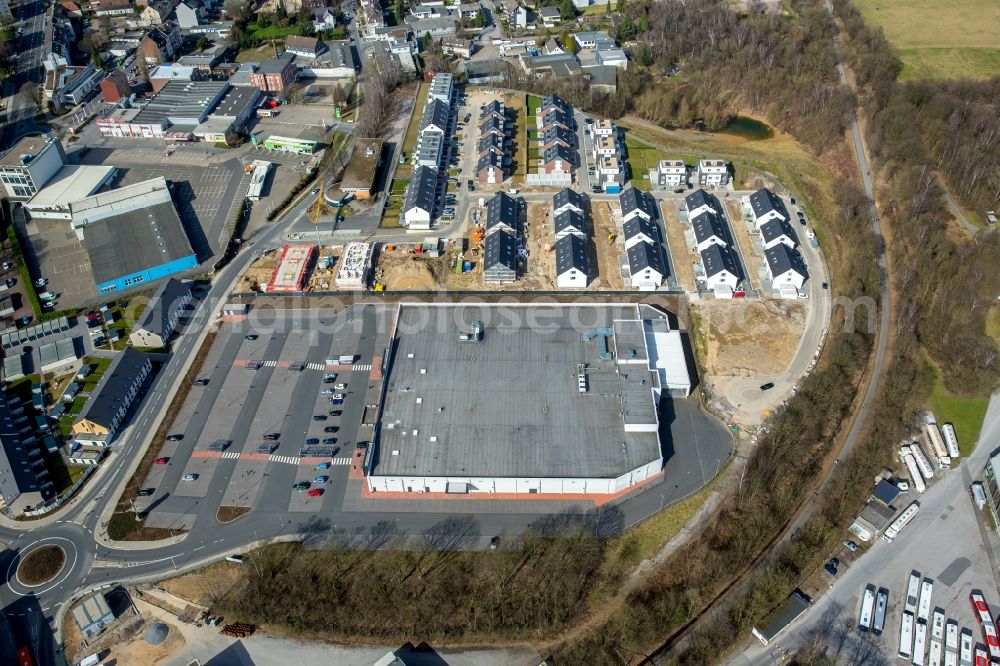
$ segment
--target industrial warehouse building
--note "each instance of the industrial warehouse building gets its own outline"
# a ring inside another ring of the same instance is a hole
[[[99,294],[107,294],[145,285],[198,266],[197,258],[174,206],[169,188],[163,177],[159,177],[85,198],[70,204],[71,226],[81,240],[90,260],[94,280]]]
[[[382,412],[366,466],[370,492],[609,494],[623,491],[660,473],[664,463],[660,440],[659,401],[688,395],[691,384],[681,336],[661,310],[645,305],[445,305],[400,304],[383,385]]]

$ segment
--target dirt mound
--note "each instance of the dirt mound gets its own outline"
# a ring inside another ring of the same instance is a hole
[[[387,290],[435,290],[440,288],[440,279],[444,270],[443,258],[439,257],[434,258],[424,255],[400,254],[396,256],[385,254],[379,264],[382,269],[382,281]]]

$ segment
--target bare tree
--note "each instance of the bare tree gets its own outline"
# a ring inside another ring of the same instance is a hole
[[[44,107],[45,99],[44,91],[41,86],[32,81],[27,81],[20,87],[20,93],[27,99],[34,103],[38,111],[42,111]]]

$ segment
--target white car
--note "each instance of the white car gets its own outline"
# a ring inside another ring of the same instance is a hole
[[[344,399],[344,395],[339,393],[338,394],[334,394],[332,398],[336,401],[343,401]]]
[[[187,481],[194,481],[198,479],[199,475],[195,473],[191,473],[184,475],[182,480]]]
[[[337,383],[334,388],[339,391],[339,390],[343,390],[347,388],[345,383]]]

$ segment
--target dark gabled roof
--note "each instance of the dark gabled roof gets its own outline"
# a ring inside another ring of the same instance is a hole
[[[480,154],[487,150],[492,148],[500,151],[501,153],[504,152],[504,139],[492,133],[480,138],[478,142],[478,151]]]
[[[499,265],[512,271],[516,270],[517,261],[516,254],[516,240],[514,236],[505,230],[500,230],[486,237],[484,255],[484,272]]]
[[[663,263],[663,258],[657,246],[644,241],[635,244],[627,250],[627,255],[631,274],[635,274],[648,268],[654,269],[662,275],[666,275],[666,271]]]
[[[569,106],[566,102],[556,95],[552,94],[544,98],[539,108],[540,111],[545,111],[548,107],[553,106],[562,111],[567,112],[569,111]]]
[[[753,211],[756,217],[760,217],[772,211],[776,211],[786,220],[790,217],[783,201],[775,194],[766,188],[762,188],[754,192],[750,197],[750,203]]]
[[[800,255],[795,251],[789,248],[784,243],[780,243],[770,248],[765,250],[765,257],[769,267],[772,277],[783,274],[791,270],[796,272],[805,278],[808,277],[808,273]]]
[[[490,229],[498,225],[505,225],[516,232],[518,228],[518,202],[514,198],[503,192],[498,192],[487,204],[487,210],[485,226]]]
[[[148,356],[127,346],[122,352],[116,355],[91,394],[77,418],[77,422],[87,419],[96,424],[106,427],[110,426],[116,414],[124,404],[128,393],[145,364],[148,360]]]
[[[494,152],[489,152],[479,158],[477,165],[477,172],[491,166],[502,170],[502,157]]]
[[[715,197],[707,192],[703,189],[699,189],[685,196],[685,202],[687,211],[692,211],[702,206],[707,206],[718,213],[720,208]]]
[[[488,115],[495,114],[505,118],[505,105],[498,100],[494,99],[483,107],[480,114],[480,118],[484,118]]]
[[[568,129],[572,128],[572,120],[569,114],[556,110],[554,110],[547,113],[542,116],[542,127],[543,131],[549,127],[559,123]]]
[[[759,229],[762,237],[765,243],[769,243],[773,240],[782,236],[787,236],[792,242],[797,244],[798,240],[794,230],[786,220],[774,218],[761,225]]]
[[[726,226],[722,219],[716,214],[709,212],[704,212],[691,220],[691,222],[697,243],[699,244],[713,237],[713,236],[728,244],[730,240]]]
[[[437,186],[437,173],[429,167],[419,166],[413,173],[405,191],[403,208],[404,212],[414,208],[420,208],[429,212],[433,210]]]
[[[586,241],[574,234],[570,234],[557,241],[554,246],[556,258],[556,274],[561,275],[574,268],[588,276],[591,276],[591,265]]]
[[[567,146],[574,146],[574,133],[571,131],[559,125],[552,125],[544,129],[540,138],[543,145],[546,145],[553,141],[560,141]]]
[[[560,144],[555,144],[544,150],[543,159],[543,164],[548,164],[557,159],[561,159],[562,161],[571,165],[575,165],[574,152]]]
[[[554,232],[557,234],[563,231],[568,231],[577,230],[586,234],[586,224],[582,215],[572,210],[567,210],[555,216],[554,221]]]
[[[585,210],[585,204],[583,195],[578,192],[567,187],[556,193],[553,198],[553,209],[556,210],[568,204],[576,207],[581,211]]]
[[[154,294],[136,327],[152,334],[163,336],[170,328],[169,323],[176,311],[183,306],[183,299],[191,295],[191,290],[189,286],[175,279],[171,278],[161,284]]]
[[[738,278],[742,278],[741,272],[738,266],[734,255],[728,247],[717,245],[711,245],[700,253],[707,277],[712,277],[726,270]]]
[[[645,213],[651,219],[656,218],[655,203],[651,196],[641,191],[634,187],[629,187],[621,192],[619,196],[619,201],[621,208],[623,217],[625,217],[634,210],[638,210]]]
[[[628,240],[640,234],[642,234],[655,241],[659,240],[658,229],[653,221],[648,221],[640,216],[636,216],[624,223],[623,226],[624,239]]]
[[[450,110],[447,104],[435,98],[429,101],[425,107],[421,119],[420,128],[420,132],[432,125],[440,128],[445,131],[447,130],[448,122],[450,115]]]
[[[480,125],[480,130],[482,134],[489,132],[492,130],[496,130],[501,133],[505,133],[505,123],[503,119],[494,115],[489,115]]]

